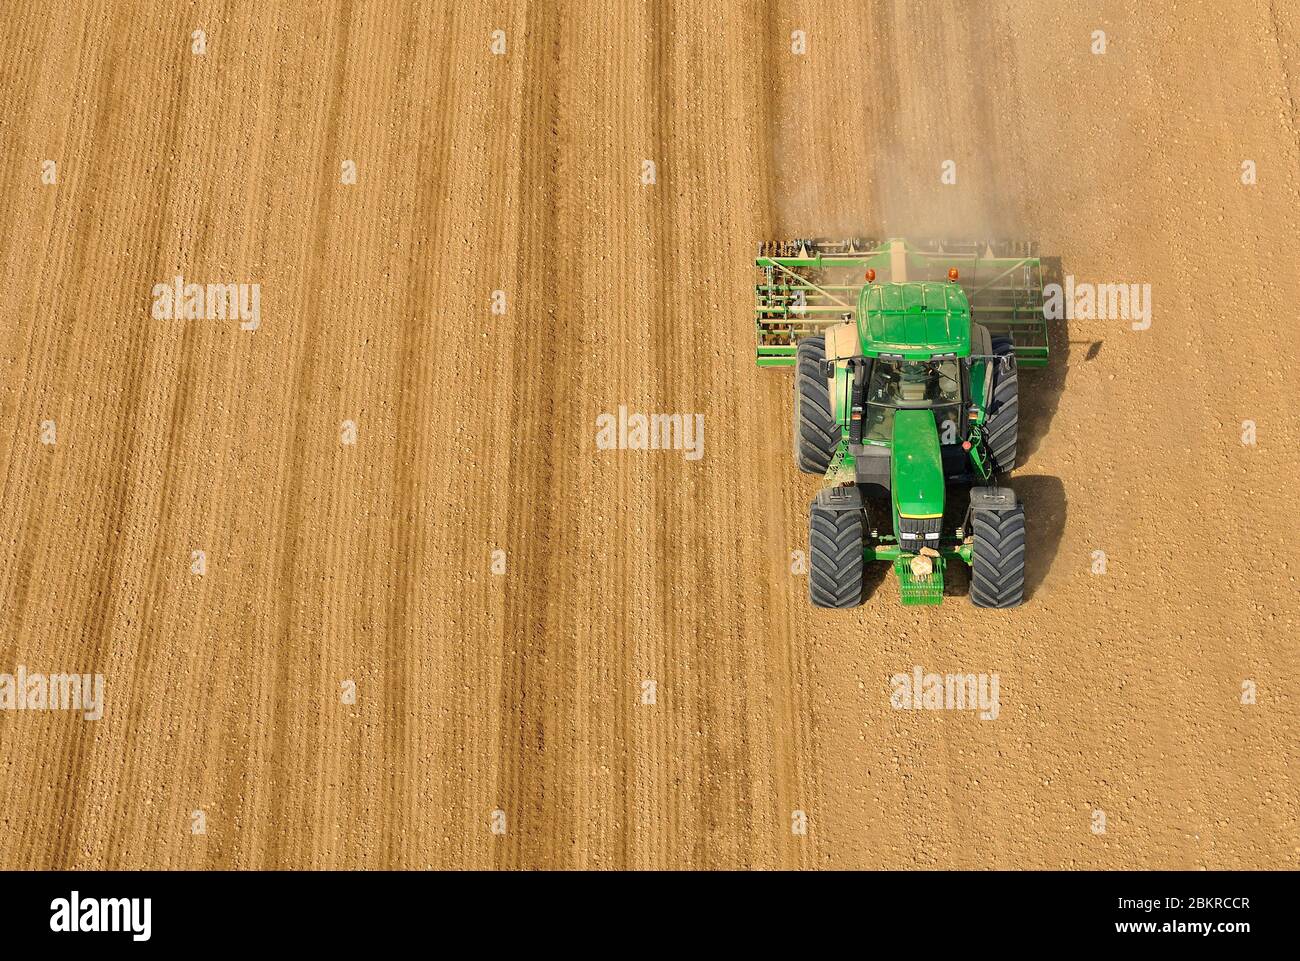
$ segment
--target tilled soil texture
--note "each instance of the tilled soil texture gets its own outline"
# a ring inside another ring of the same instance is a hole
[[[49,868],[668,867],[1297,867],[1296,483],[1300,44],[1287,5],[972,2],[24,3],[0,15],[0,479],[0,673],[104,675],[103,719],[63,710],[0,709],[0,865]],[[901,608],[892,578],[853,612],[812,610],[798,562],[817,479],[796,473],[790,458],[791,373],[753,364],[752,255],[763,238],[848,235],[1033,238],[1061,279],[1150,286],[1151,322],[1054,320],[1052,367],[1021,373],[1024,463],[1013,480],[1029,516],[1029,601],[1013,612],[976,611],[959,592],[937,608]],[[890,677],[922,670],[998,675],[999,712],[895,710]],[[702,450],[600,450],[597,421],[622,409],[703,417]],[[246,320],[156,316],[155,285],[249,284]]]

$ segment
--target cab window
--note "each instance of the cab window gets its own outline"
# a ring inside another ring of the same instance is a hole
[[[961,442],[961,391],[959,362],[955,359],[908,361],[877,359],[873,364],[867,392],[863,434],[864,440],[887,443],[892,439],[893,415],[896,409],[933,409],[941,445]]]

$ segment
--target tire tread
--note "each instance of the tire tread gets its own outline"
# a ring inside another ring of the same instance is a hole
[[[865,590],[864,580],[866,532],[864,511],[835,511],[815,504],[811,506],[809,542],[810,551],[809,572],[810,599],[814,606],[839,609],[857,606],[863,602]]]
[[[825,359],[825,337],[811,337],[799,340],[796,357],[794,420],[794,457],[797,468],[806,473],[825,474],[840,439],[840,432],[833,415],[828,384],[822,373],[822,365]]]
[[[981,510],[975,512],[973,520],[974,547],[971,568],[970,597],[974,606],[988,608],[1005,608],[1020,605],[1024,599],[1025,553],[1025,522],[1023,505],[1017,505],[1014,509],[1000,512]]]
[[[996,469],[1004,473],[1010,472],[1016,465],[1018,433],[1018,375],[1012,341],[1005,337],[993,337],[993,352],[1000,356],[1011,354],[1012,358],[1004,370],[999,362],[994,365],[994,387],[986,427],[986,441]]]

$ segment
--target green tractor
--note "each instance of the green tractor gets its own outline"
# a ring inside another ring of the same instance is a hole
[[[928,243],[798,240],[763,244],[755,261],[762,277],[756,288],[757,364],[794,367],[793,458],[800,471],[823,475],[823,488],[810,506],[810,594],[813,605],[832,608],[856,607],[866,599],[865,561],[891,562],[904,606],[941,604],[947,565],[957,559],[970,567],[970,599],[976,607],[1012,607],[1024,601],[1025,511],[1004,478],[1016,465],[1018,426],[1018,367],[1045,367],[1049,358],[1040,262],[1031,243]]]

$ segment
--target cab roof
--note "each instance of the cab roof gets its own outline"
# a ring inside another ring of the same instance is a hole
[[[866,356],[898,355],[908,359],[922,359],[937,355],[949,354],[959,357],[969,356],[971,337],[970,305],[966,295],[958,283],[928,282],[871,283],[862,288],[857,307],[858,333]]]

